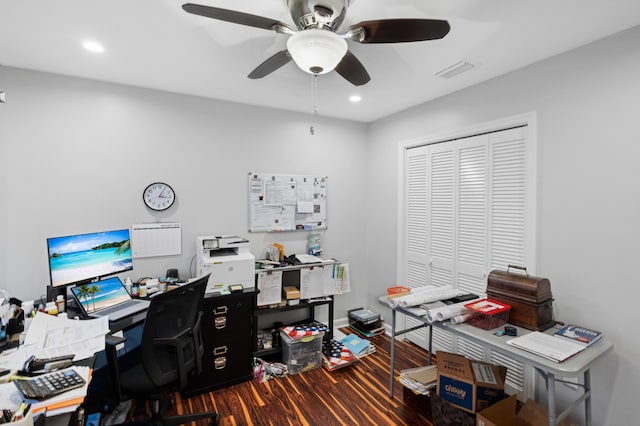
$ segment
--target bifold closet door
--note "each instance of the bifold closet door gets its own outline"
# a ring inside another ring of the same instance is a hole
[[[534,201],[535,157],[531,155],[531,147],[527,145],[528,126],[520,127],[411,148],[405,150],[405,168],[403,222],[403,281],[409,288],[427,285],[451,285],[466,292],[485,293],[487,273],[493,269],[506,269],[508,264],[529,265],[534,257],[534,239],[530,238],[535,205]],[[456,350],[454,339],[437,329],[434,333],[434,349]],[[427,342],[426,330],[408,334],[408,339],[426,348]]]

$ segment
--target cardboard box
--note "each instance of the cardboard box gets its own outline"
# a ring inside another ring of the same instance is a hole
[[[505,399],[496,403],[477,414],[476,419],[476,426],[517,426],[516,420],[517,400],[516,395],[513,395]]]
[[[455,407],[435,394],[431,392],[430,397],[431,418],[433,426],[474,426],[476,422],[475,416]]]
[[[461,355],[439,351],[437,355],[438,374],[437,393],[439,397],[457,407],[470,413],[474,413],[488,407],[502,398],[504,394],[504,383],[507,371],[506,367],[480,361],[471,360]]]
[[[299,299],[300,297],[300,292],[298,288],[294,286],[284,286],[283,288],[283,292],[285,299],[289,300],[292,299]]]
[[[517,400],[515,394],[505,399],[478,413],[476,419],[476,426],[548,426],[548,411],[543,407],[529,399],[517,412]],[[556,424],[559,426],[574,426],[569,422],[564,420]]]

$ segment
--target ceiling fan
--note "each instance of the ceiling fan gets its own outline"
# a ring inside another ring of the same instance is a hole
[[[345,17],[348,8],[354,0],[285,0],[296,28],[277,20],[241,12],[209,6],[187,3],[181,6],[186,12],[197,15],[219,20],[273,31],[277,33],[290,35],[286,49],[281,50],[264,61],[247,76],[252,79],[263,78],[293,60],[304,71],[315,75],[327,73],[333,70],[355,86],[363,85],[370,81],[370,77],[364,66],[348,48],[346,40],[365,44],[372,43],[399,43],[441,39],[450,31],[450,25],[446,20],[424,19],[385,19],[364,21],[351,26],[343,33],[337,32]]]

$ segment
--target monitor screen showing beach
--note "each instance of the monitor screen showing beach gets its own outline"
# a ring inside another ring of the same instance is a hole
[[[87,281],[97,278],[133,269],[129,229],[83,234],[51,238],[47,239],[51,285],[54,287]]]

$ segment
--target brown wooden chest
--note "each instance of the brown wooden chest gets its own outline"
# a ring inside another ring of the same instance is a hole
[[[487,282],[487,297],[510,305],[512,308],[509,314],[509,323],[532,330],[539,331],[546,330],[554,324],[550,281],[546,278],[540,278],[529,275],[524,267],[509,265],[507,271],[495,270],[490,272]],[[516,273],[509,271],[513,268],[520,269],[524,273]]]

